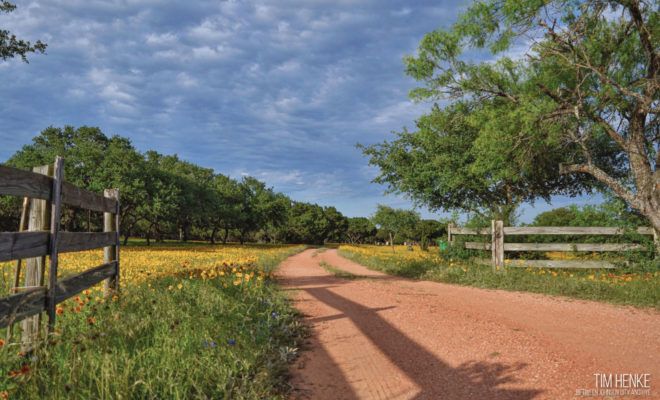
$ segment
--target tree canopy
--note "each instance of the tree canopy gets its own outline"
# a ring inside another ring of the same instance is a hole
[[[378,205],[376,211],[372,217],[372,222],[381,230],[387,233],[389,239],[390,245],[394,246],[394,240],[397,235],[403,236],[405,240],[414,238],[414,231],[420,220],[419,214],[412,210],[398,209],[383,205]]]
[[[402,131],[395,141],[365,148],[365,152],[382,171],[377,180],[434,209],[496,209],[558,194],[574,195],[595,189],[614,193],[646,217],[660,231],[660,195],[658,114],[660,43],[657,3],[650,1],[560,0],[536,2],[486,0],[473,3],[450,29],[433,31],[424,37],[415,56],[406,57],[406,72],[423,85],[410,93],[414,100],[436,102],[430,113],[419,119],[416,132]],[[521,46],[529,48],[525,57],[511,57],[514,49]],[[474,54],[491,53],[491,59],[473,62]]]

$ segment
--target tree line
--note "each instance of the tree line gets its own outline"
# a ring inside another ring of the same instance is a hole
[[[306,243],[317,244],[328,242],[372,243],[387,240],[398,233],[397,241],[429,239],[433,235],[441,235],[442,225],[436,221],[422,221],[417,213],[381,206],[374,217],[378,217],[386,210],[407,215],[406,229],[393,232],[390,224],[381,226],[382,220],[363,217],[348,218],[335,208],[293,200],[254,177],[246,176],[239,180],[184,160],[175,155],[164,155],[152,150],[142,153],[136,149],[127,137],[105,135],[98,127],[49,127],[6,161],[5,165],[28,170],[36,166],[50,164],[59,155],[65,158],[65,179],[76,186],[98,193],[107,187],[120,189],[121,205],[120,224],[124,242],[130,237],[142,237],[149,243],[168,239],[187,240],[205,240],[211,243],[222,242]],[[102,229],[102,214],[65,206],[63,211],[62,228],[69,231],[93,231]],[[20,216],[20,199],[5,196],[0,199],[0,231],[16,231]]]

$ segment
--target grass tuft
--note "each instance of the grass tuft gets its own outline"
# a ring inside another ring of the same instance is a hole
[[[339,278],[352,280],[357,279],[363,279],[367,278],[366,276],[358,275],[342,270],[324,261],[322,261],[318,264],[328,272]]]

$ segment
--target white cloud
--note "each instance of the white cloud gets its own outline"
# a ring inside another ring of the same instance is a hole
[[[148,34],[145,40],[147,44],[154,46],[172,45],[178,43],[178,36],[173,33],[168,32],[166,33],[160,33],[162,34],[152,33]]]
[[[274,71],[282,73],[291,73],[299,71],[301,67],[301,63],[297,60],[292,59],[284,62],[275,67]]]
[[[399,10],[393,11],[390,13],[394,16],[399,17],[407,16],[411,14],[412,13],[412,9],[408,7],[404,7]]]
[[[192,77],[188,74],[185,72],[180,72],[177,76],[177,83],[181,86],[187,88],[189,88],[194,87],[198,85],[198,80]]]
[[[381,126],[392,127],[398,129],[405,123],[410,123],[419,116],[429,106],[425,104],[416,104],[407,100],[390,104],[375,110],[375,114],[370,119],[371,123]]]
[[[217,60],[229,57],[236,52],[235,50],[226,46],[218,45],[219,46],[212,47],[208,46],[196,47],[192,49],[192,54],[193,58],[200,60]]]

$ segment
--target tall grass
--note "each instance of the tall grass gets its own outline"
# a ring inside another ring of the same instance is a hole
[[[159,278],[128,286],[114,299],[102,299],[95,291],[87,292],[67,303],[58,321],[58,328],[45,345],[28,355],[19,354],[19,345],[6,342],[0,349],[0,396],[25,399],[248,399],[281,398],[286,392],[285,377],[288,363],[295,355],[304,331],[288,301],[268,279],[268,273],[286,256],[302,248],[293,248],[288,252],[261,258],[253,270],[239,268],[237,273],[201,279],[175,276]],[[248,274],[256,271],[255,279],[237,279],[238,273]]]

